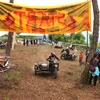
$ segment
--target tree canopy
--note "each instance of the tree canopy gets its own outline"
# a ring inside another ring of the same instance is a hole
[[[74,34],[75,33],[68,35],[61,34],[51,35],[50,35],[47,37],[51,40],[60,41],[71,43],[84,44],[85,44],[85,38],[83,34],[82,33],[78,33]]]

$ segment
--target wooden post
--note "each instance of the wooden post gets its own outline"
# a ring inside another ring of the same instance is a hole
[[[14,31],[12,38],[12,45],[11,50],[14,50],[15,43],[16,33]]]

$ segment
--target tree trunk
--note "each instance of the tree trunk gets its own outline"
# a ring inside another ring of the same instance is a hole
[[[13,38],[12,40],[13,36],[13,32],[9,32],[8,34],[8,38],[6,51],[6,55],[9,56],[10,56],[12,46],[12,42]]]
[[[96,51],[97,46],[98,42],[99,32],[99,10],[97,0],[92,0],[93,7],[94,17],[94,22],[93,26],[94,24],[93,29],[93,34],[92,41],[90,49],[90,53],[88,61],[90,61],[90,60],[93,56]]]
[[[13,33],[14,32],[9,32],[8,34],[8,38],[6,50],[6,55],[9,56],[10,56],[12,45]],[[14,1],[15,0],[10,0],[10,3],[13,3]]]
[[[99,33],[99,12],[97,0],[92,0],[93,10],[94,15],[93,13],[94,17],[93,30],[93,34],[92,41],[90,49],[90,54],[88,59],[88,63],[93,56],[96,51],[98,41]],[[81,81],[84,85],[84,83],[87,84],[88,83],[89,75],[89,66],[87,63],[86,66],[82,74],[81,79]]]

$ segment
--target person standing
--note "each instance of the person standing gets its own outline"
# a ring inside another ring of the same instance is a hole
[[[79,64],[82,65],[83,63],[83,51],[81,51],[79,57]]]
[[[98,63],[99,73],[99,84],[100,82],[100,51],[98,54],[98,61],[99,59]]]
[[[97,57],[98,59],[98,54],[96,52],[93,57],[90,61],[90,67],[91,65],[94,66],[95,70],[94,72],[93,72],[89,70],[90,76],[89,81],[89,85],[91,85],[92,83],[92,81],[94,78],[93,85],[96,86],[97,81],[99,74],[98,61]]]
[[[89,56],[89,48],[87,46],[86,51],[86,64]]]
[[[52,48],[54,48],[54,44],[55,44],[54,40],[52,40]]]
[[[31,38],[30,43],[31,41],[31,46],[33,44],[33,40]]]
[[[23,46],[25,46],[26,42],[25,38],[23,41]]]
[[[36,45],[36,39],[34,39],[34,45]]]
[[[37,46],[41,45],[40,44],[40,40],[38,38],[37,42]]]
[[[27,38],[26,43],[28,47],[29,44],[29,40]]]

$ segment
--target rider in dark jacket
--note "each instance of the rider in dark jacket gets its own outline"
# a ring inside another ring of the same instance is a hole
[[[68,46],[66,49],[66,56],[69,56],[70,55],[70,51]]]

